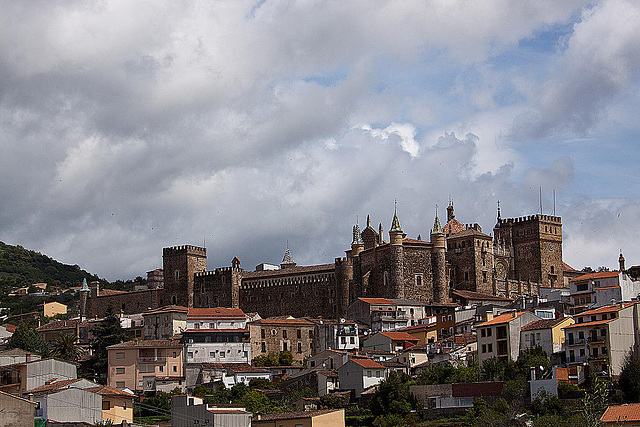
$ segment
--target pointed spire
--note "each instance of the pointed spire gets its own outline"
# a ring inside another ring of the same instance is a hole
[[[436,204],[436,208],[434,225],[432,233],[443,233],[443,230],[440,223],[438,216],[437,210],[437,206]]]
[[[382,223],[379,223],[378,234],[378,244],[382,244],[384,243],[384,239],[383,228]]]
[[[417,239],[417,240],[421,241],[422,240],[421,235],[422,234],[418,234]]]
[[[86,278],[83,278],[82,286],[80,290],[81,291],[89,291],[89,289],[87,283]]]
[[[357,245],[364,245],[364,243],[362,239],[361,234],[359,227],[359,226],[356,222],[356,224],[353,228],[353,235],[352,246]]]
[[[391,226],[390,233],[394,232],[398,232],[402,233],[403,231],[401,228],[397,215],[397,201],[394,200],[394,215]]]
[[[498,200],[497,203],[497,216],[498,222],[500,221],[501,217],[500,200]]]
[[[287,246],[282,262],[282,264],[293,264],[294,262],[289,248]]]
[[[366,223],[366,227],[370,227],[371,225],[370,216],[368,213]]]

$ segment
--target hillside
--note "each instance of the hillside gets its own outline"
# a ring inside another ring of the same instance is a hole
[[[0,242],[0,289],[10,286],[26,286],[33,283],[43,282],[47,284],[64,288],[80,285],[84,277],[87,281],[100,280],[97,276],[80,269],[79,265],[66,265],[38,252],[28,250],[19,245],[13,246]]]

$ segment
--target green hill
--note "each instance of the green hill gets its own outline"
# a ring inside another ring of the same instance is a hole
[[[26,286],[31,284],[44,282],[50,285],[65,288],[78,286],[85,277],[88,282],[94,280],[100,280],[97,276],[80,269],[79,265],[66,265],[38,252],[25,249],[21,246],[13,246],[0,242],[0,289],[17,286]]]

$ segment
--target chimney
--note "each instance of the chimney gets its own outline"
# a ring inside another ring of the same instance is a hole
[[[494,316],[493,312],[487,312],[486,315],[486,321],[490,321],[493,320]]]

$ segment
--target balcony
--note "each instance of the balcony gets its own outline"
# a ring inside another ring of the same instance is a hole
[[[568,340],[566,341],[566,345],[570,346],[585,345],[586,341],[584,338],[573,340]]]
[[[594,337],[593,336],[589,338],[589,344],[591,344],[604,343],[606,339],[606,336],[602,336]]]
[[[137,363],[166,363],[167,359],[166,357],[156,357],[150,356],[148,357],[138,357],[137,361],[139,362]]]

